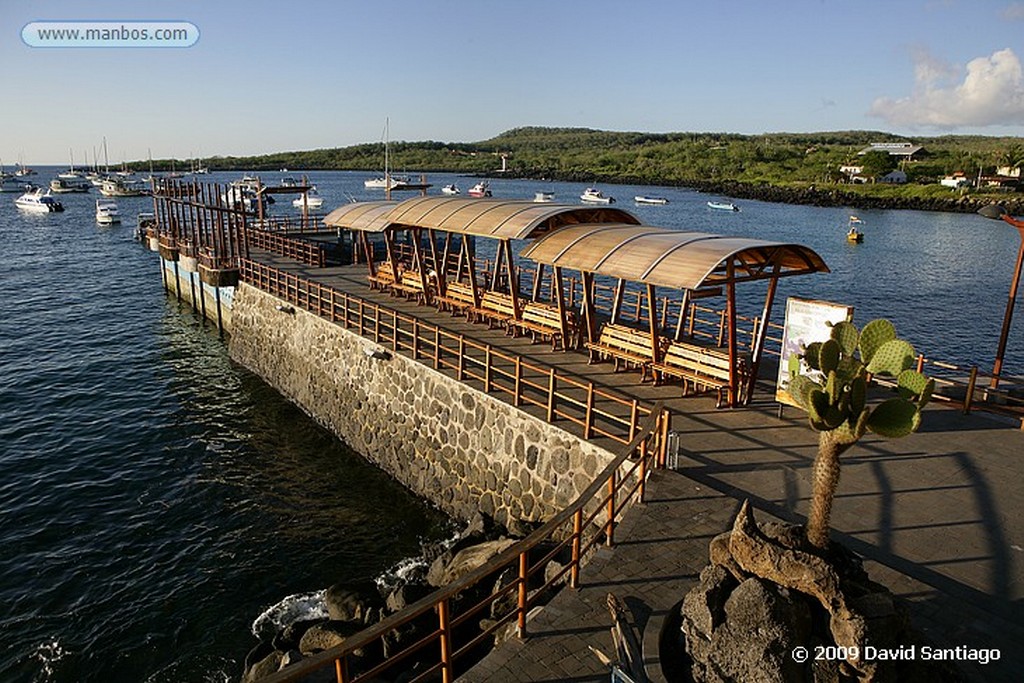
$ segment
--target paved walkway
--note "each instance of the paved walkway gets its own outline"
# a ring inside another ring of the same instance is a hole
[[[1024,659],[1024,617],[1020,610],[1024,588],[1024,534],[1020,527],[1024,490],[1020,475],[1024,433],[1011,426],[941,408],[929,411],[920,433],[896,442],[867,438],[844,456],[842,480],[833,515],[834,536],[864,556],[871,577],[887,586],[910,604],[912,623],[938,645],[1001,649],[1002,661],[986,666],[963,666],[966,676],[979,681],[1019,681]],[[650,670],[660,668],[656,650],[649,650],[665,617],[694,582],[707,561],[709,540],[728,528],[742,498],[752,499],[759,521],[776,518],[802,523],[810,490],[809,466],[814,453],[814,436],[795,413],[780,420],[766,399],[761,405],[738,411],[715,411],[709,402],[692,401],[693,410],[673,424],[684,433],[685,455],[678,470],[653,474],[647,504],[632,509],[617,534],[618,546],[602,550],[583,573],[583,588],[563,591],[529,624],[530,639],[504,644],[460,679],[464,681],[600,681],[609,677],[587,646],[612,653],[605,594],[612,591],[632,606],[644,634],[645,659]]]
[[[473,338],[558,367],[560,371],[648,401],[665,399],[673,412],[673,428],[682,434],[678,470],[653,473],[647,504],[630,510],[616,534],[617,547],[600,550],[582,572],[583,588],[563,591],[529,623],[530,638],[501,646],[460,679],[466,681],[607,681],[607,675],[587,645],[611,652],[605,594],[614,592],[632,606],[650,643],[664,617],[683,596],[706,563],[710,538],[727,529],[742,499],[750,499],[760,520],[775,518],[794,523],[804,522],[810,491],[810,468],[816,449],[816,435],[794,408],[779,419],[771,394],[761,387],[748,409],[717,411],[708,397],[680,398],[678,386],[639,384],[636,373],[613,371],[609,363],[587,366],[585,354],[554,352],[546,345],[506,337],[503,333],[369,290],[363,268],[310,269],[268,257],[277,265],[404,311]],[[965,667],[969,676],[980,681],[1020,681],[1024,663],[1024,534],[1021,524],[1024,507],[1024,431],[981,414],[966,416],[939,406],[928,409],[921,431],[902,440],[883,440],[869,435],[843,456],[842,479],[833,512],[833,536],[863,556],[870,575],[910,603],[913,624],[941,647],[1001,648],[1001,661],[984,667]],[[656,669],[656,652],[644,655]]]

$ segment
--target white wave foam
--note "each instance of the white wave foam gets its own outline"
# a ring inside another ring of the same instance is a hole
[[[53,665],[70,653],[62,647],[58,639],[55,638],[49,641],[45,642],[38,645],[32,656],[41,663],[44,680],[52,680],[54,673],[54,669]]]
[[[311,593],[289,595],[276,604],[268,608],[255,619],[251,628],[253,635],[259,638],[282,630],[289,625],[298,621],[328,618],[328,612],[325,600],[325,589]]]
[[[434,557],[452,548],[462,537],[462,532],[456,532],[452,537],[437,542],[430,554],[432,559],[427,559],[428,550],[426,545],[421,542],[423,551],[420,555],[404,558],[378,576],[375,581],[379,588],[385,593],[389,592],[398,586],[422,578],[425,574]]]

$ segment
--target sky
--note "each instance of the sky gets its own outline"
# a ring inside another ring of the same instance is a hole
[[[586,0],[362,0],[88,0],[0,0],[0,163],[65,164],[73,154],[79,165],[107,140],[110,161],[259,154],[380,142],[388,118],[391,140],[474,142],[520,126],[582,127],[617,131],[762,133],[873,130],[915,137],[953,133],[1024,136],[1024,0]],[[125,47],[30,48],[22,33],[31,22],[54,21],[175,21],[192,23],[201,34],[193,46],[178,48]]]

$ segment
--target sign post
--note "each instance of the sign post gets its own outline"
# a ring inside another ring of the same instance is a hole
[[[854,307],[830,302],[789,297],[787,302],[780,360],[776,388],[776,402],[799,407],[788,391],[789,383],[789,360],[791,356],[801,354],[806,346],[814,342],[823,342],[829,339],[831,334],[831,325],[846,320],[852,320]],[[803,371],[810,370],[804,364]]]

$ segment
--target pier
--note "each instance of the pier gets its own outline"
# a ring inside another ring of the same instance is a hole
[[[218,203],[216,189],[189,191],[169,186],[155,193],[157,222],[145,237],[161,256],[161,272],[169,289],[225,328],[251,324],[235,309],[229,322],[222,309],[241,299],[258,306],[261,319],[285,344],[294,329],[319,334],[330,325],[366,342],[354,350],[373,377],[387,378],[390,361],[416,364],[497,402],[540,422],[609,454],[597,467],[551,463],[562,484],[573,471],[571,491],[547,492],[540,481],[531,480],[531,510],[495,495],[488,514],[545,522],[534,534],[496,557],[478,578],[511,566],[518,579],[505,587],[515,603],[492,630],[463,642],[460,626],[480,620],[477,612],[450,613],[457,585],[419,601],[336,649],[304,660],[267,680],[297,680],[318,667],[332,668],[340,681],[351,680],[345,664],[352,653],[410,618],[435,612],[439,628],[416,647],[437,652],[436,664],[421,676],[471,680],[605,680],[608,672],[587,647],[611,651],[604,595],[611,591],[633,604],[644,635],[646,664],[655,680],[662,666],[656,647],[660,630],[708,560],[708,542],[729,526],[741,500],[750,499],[760,518],[802,522],[817,439],[796,410],[779,417],[761,360],[774,341],[769,300],[763,317],[743,318],[732,303],[717,309],[707,303],[719,285],[684,288],[689,296],[659,298],[654,288],[545,276],[542,268],[529,271],[505,243],[483,258],[472,249],[475,243],[426,233],[402,241],[386,230],[279,224]],[[909,603],[914,623],[940,646],[1001,647],[1000,662],[964,669],[983,680],[1013,680],[1024,660],[1018,649],[1024,626],[1015,611],[1024,583],[1017,525],[1024,494],[1017,459],[1024,450],[1024,437],[1017,424],[970,414],[979,381],[976,370],[958,402],[929,408],[921,432],[899,441],[866,438],[847,456],[833,520],[834,536],[865,557],[870,575]],[[644,376],[648,363],[665,364],[665,346],[618,345],[598,331],[621,322],[655,342],[668,330],[669,342],[726,350],[726,375],[688,368],[696,377],[655,382]],[[573,558],[553,583],[569,584],[539,612],[531,612],[529,589],[543,567],[534,553],[542,537],[560,542]],[[468,656],[504,624],[514,624],[519,634],[477,662]],[[558,313],[557,319],[538,317],[524,328],[523,306],[511,298],[522,294]],[[476,278],[510,298],[485,305]],[[441,282],[449,272],[468,285],[467,296]],[[383,204],[366,217],[367,226],[394,208]],[[805,273],[821,269],[805,256]],[[582,311],[582,320],[571,320],[568,311]]]

